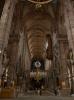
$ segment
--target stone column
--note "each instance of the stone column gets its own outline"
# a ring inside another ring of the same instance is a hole
[[[60,53],[61,57],[60,55],[61,62],[61,66],[60,75],[61,82],[62,90],[69,90],[70,92],[70,89],[68,77],[68,72],[67,59],[68,48],[68,44],[66,40],[62,39],[60,41]],[[64,86],[63,84],[64,82]],[[66,91],[66,93],[67,93],[67,92]]]
[[[18,67],[16,64],[17,60],[18,50],[18,45],[19,39],[17,35],[15,36],[15,35],[11,37],[13,38],[10,38],[10,43],[8,47],[9,48],[8,52],[9,51],[10,58],[9,63],[9,76],[12,81],[14,79],[15,81],[16,77],[16,68],[17,66],[19,70],[19,66],[20,66],[21,68],[20,63],[19,61],[19,65]]]
[[[68,40],[69,42],[69,47],[72,49],[73,53],[74,56],[74,15],[73,8],[71,4],[71,1],[69,0],[63,0],[64,8],[63,12],[64,11],[65,22],[65,26],[67,31]]]
[[[64,4],[64,11],[63,9],[64,13],[65,21],[65,25],[67,32],[67,33],[69,44],[70,49],[72,49],[73,55],[73,61],[74,59],[74,14],[73,7],[71,3],[71,0],[63,0]],[[74,92],[74,83],[73,85],[74,81],[72,77],[71,79],[71,94],[73,94]],[[71,70],[74,68],[74,65],[69,66],[71,67]],[[71,77],[73,76],[73,73],[71,72],[72,76]]]
[[[0,21],[0,77],[2,73],[2,59],[3,51],[6,45],[7,45],[9,34],[10,29],[13,15],[14,9],[16,2],[16,0],[5,0],[5,2],[2,14]]]
[[[52,40],[53,46],[53,71],[54,85],[54,92],[56,96],[58,93],[58,91],[57,91],[59,87],[60,86],[56,84],[58,84],[57,78],[58,80],[59,78],[60,73],[59,75],[60,71],[60,59],[59,46],[59,42],[57,36],[57,32],[56,30],[54,34],[53,32],[53,42]]]

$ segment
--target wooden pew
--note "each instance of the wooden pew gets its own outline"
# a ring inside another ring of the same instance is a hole
[[[15,88],[13,87],[9,87],[11,88],[3,88],[0,92],[0,98],[10,98],[14,97],[15,93]]]

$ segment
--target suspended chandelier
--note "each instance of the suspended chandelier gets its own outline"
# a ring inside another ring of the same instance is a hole
[[[35,4],[41,4],[39,5],[46,4],[52,1],[53,0],[27,0]]]

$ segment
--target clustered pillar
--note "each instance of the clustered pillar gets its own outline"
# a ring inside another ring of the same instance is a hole
[[[0,20],[0,78],[2,74],[2,59],[4,48],[7,46],[9,34],[10,32],[11,24],[13,16],[14,8],[15,8],[16,0],[5,0],[5,2],[2,14]]]
[[[65,25],[67,33],[69,44],[70,49],[71,48],[73,52],[73,57],[74,55],[74,15],[73,8],[71,4],[71,1],[69,0],[64,0],[64,13],[65,21]]]

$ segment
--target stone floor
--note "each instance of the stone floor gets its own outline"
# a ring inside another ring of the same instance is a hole
[[[12,98],[7,99],[3,99],[1,98],[0,100],[74,100],[74,97],[72,96],[65,97],[57,96],[23,96],[25,97]]]

